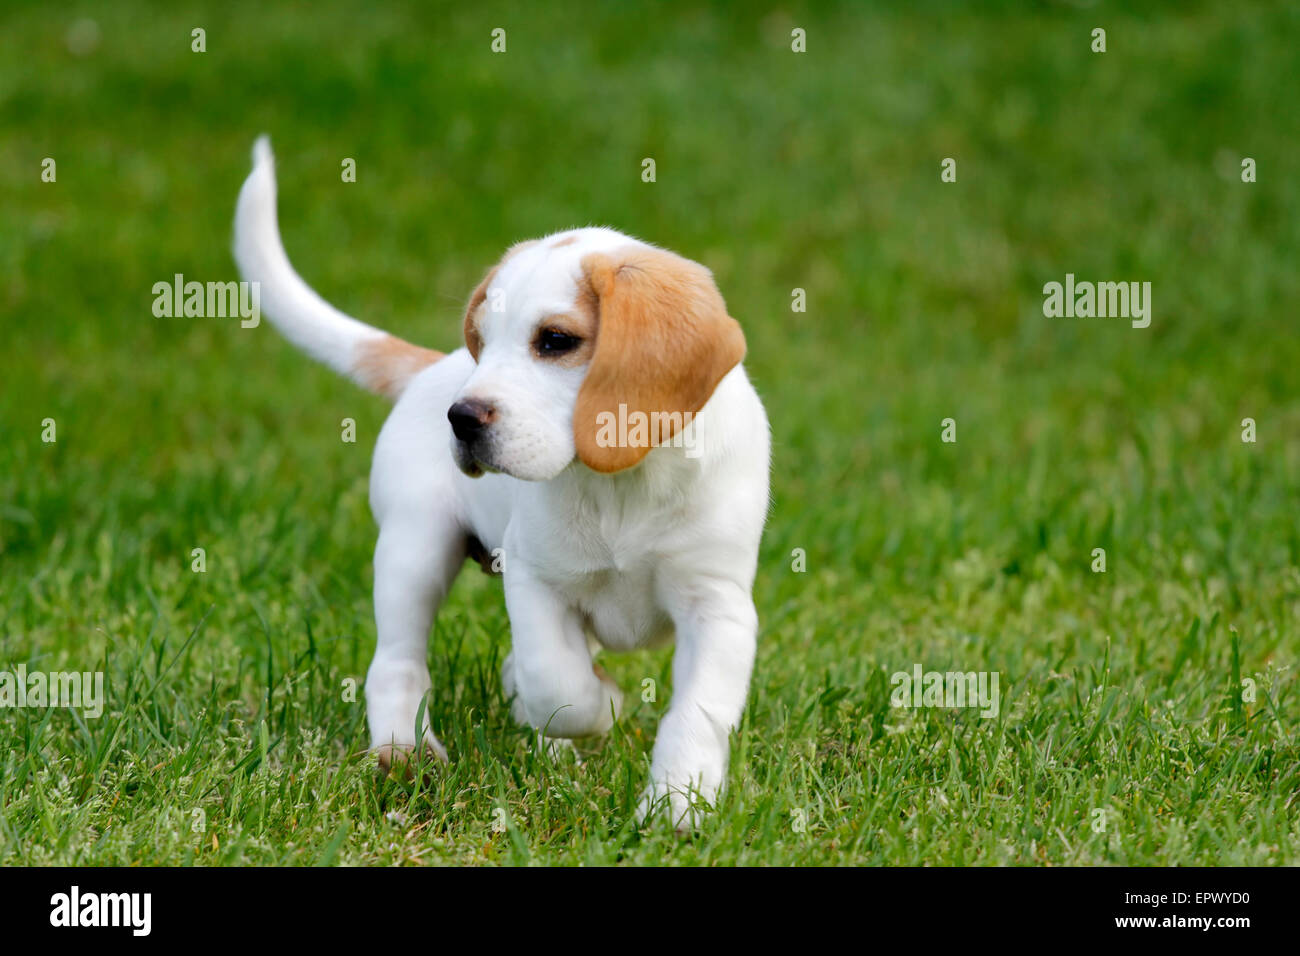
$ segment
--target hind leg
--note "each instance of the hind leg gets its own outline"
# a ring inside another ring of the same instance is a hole
[[[417,733],[417,716],[432,686],[427,664],[427,643],[433,619],[465,559],[465,534],[448,514],[403,512],[392,516],[382,525],[375,553],[374,603],[378,636],[376,650],[366,678],[365,694],[372,749],[378,750],[383,767],[415,750],[420,737],[426,747],[445,762],[447,753],[429,726],[427,709]]]

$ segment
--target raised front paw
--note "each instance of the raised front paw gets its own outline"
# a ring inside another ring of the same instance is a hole
[[[505,694],[512,698],[511,715],[516,722],[544,731],[548,738],[579,738],[605,735],[622,713],[622,691],[599,665],[591,664],[591,674],[578,679],[566,678],[565,674],[536,673],[531,676],[522,672],[513,652],[506,657],[502,667],[502,683]]]

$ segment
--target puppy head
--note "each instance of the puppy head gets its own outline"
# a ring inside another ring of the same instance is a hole
[[[450,409],[455,461],[470,476],[494,470],[527,480],[549,480],[577,459],[594,471],[611,473],[635,466],[655,446],[672,440],[706,403],[722,377],[744,358],[745,344],[739,325],[729,315],[709,271],[699,264],[608,230],[590,228],[513,246],[471,294],[464,325],[466,343],[478,364]]]

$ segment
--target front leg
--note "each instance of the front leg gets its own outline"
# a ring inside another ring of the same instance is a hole
[[[606,734],[621,709],[622,693],[614,682],[594,667],[579,614],[520,559],[508,564],[504,579],[505,598],[512,629],[512,650],[503,673],[506,692],[515,694],[514,716],[552,738],[572,738]]]
[[[383,525],[375,551],[374,596],[378,641],[365,683],[365,695],[372,750],[377,751],[382,768],[410,758],[421,736],[426,749],[445,762],[447,753],[431,729],[426,709],[420,729],[415,724],[432,685],[427,664],[427,643],[434,616],[464,560],[464,535],[449,518],[412,511]]]
[[[674,687],[670,705],[659,727],[651,766],[651,780],[637,813],[642,820],[661,809],[669,809],[673,825],[683,831],[695,823],[697,803],[714,803],[724,784],[729,758],[729,733],[739,725],[746,699],[756,651],[757,615],[749,592],[733,581],[700,579],[667,595],[677,634],[673,668]]]

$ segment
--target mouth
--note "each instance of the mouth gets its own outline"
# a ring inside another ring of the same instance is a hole
[[[505,473],[490,462],[481,450],[476,450],[477,443],[469,443],[453,439],[453,457],[456,465],[461,472],[470,478],[477,478],[486,473]]]
[[[468,444],[458,440],[453,440],[453,457],[456,465],[461,472],[469,477],[474,478],[480,477],[484,472],[482,465],[478,462]]]

